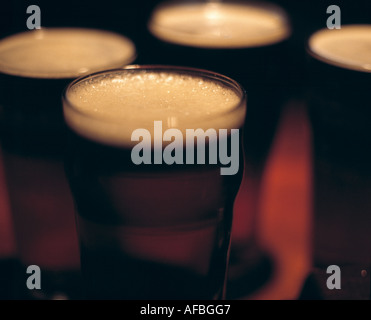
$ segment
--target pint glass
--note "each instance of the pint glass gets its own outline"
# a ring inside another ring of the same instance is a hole
[[[73,203],[64,172],[65,131],[61,100],[62,91],[68,83],[78,76],[103,69],[123,66],[135,58],[135,47],[130,40],[117,34],[105,31],[73,28],[49,28],[12,35],[0,41],[0,78],[1,86],[0,102],[1,138],[6,177],[19,260],[21,264],[17,280],[21,289],[16,295],[22,298],[32,298],[51,299],[55,296],[66,298],[66,292],[73,289],[65,286],[70,275],[79,270],[78,245],[75,229]],[[31,265],[37,265],[41,271],[41,290],[29,290],[26,286],[27,273],[26,268]],[[75,277],[72,283],[78,283]]]
[[[246,296],[267,280],[271,269],[271,261],[259,246],[256,232],[259,221],[259,194],[261,179],[265,164],[280,116],[282,105],[287,98],[291,74],[290,70],[292,58],[290,48],[291,28],[289,18],[284,9],[272,3],[263,1],[183,1],[164,1],[154,8],[148,23],[148,28],[152,36],[149,40],[152,48],[146,61],[151,61],[203,68],[224,74],[241,83],[248,93],[248,106],[246,114],[244,136],[246,175],[251,187],[248,191],[251,196],[246,213],[236,225],[231,253],[231,262],[235,261],[240,271],[243,263],[243,276],[247,275],[247,279],[241,279],[241,271],[237,277],[232,264],[230,271],[231,281],[236,284],[230,292],[234,296]]]
[[[310,80],[308,94],[309,110],[313,130],[314,152],[314,249],[314,263],[318,266],[323,266],[348,264],[369,265],[371,256],[371,203],[370,199],[371,189],[371,154],[370,150],[371,140],[371,101],[370,97],[371,79],[371,25],[342,25],[341,29],[337,30],[322,29],[313,34],[308,41],[308,61]]]
[[[234,200],[239,188],[243,167],[240,132],[244,123],[246,104],[245,92],[237,82],[217,73],[191,68],[168,66],[129,66],[125,68],[96,73],[76,80],[67,87],[63,97],[65,120],[70,130],[70,142],[66,170],[76,205],[76,213],[81,255],[81,265],[86,297],[93,299],[219,299],[224,297],[233,207]]]
[[[249,104],[246,120],[249,124],[246,128],[246,155],[249,159],[250,164],[254,163],[255,169],[264,163],[281,109],[282,102],[285,98],[289,74],[290,52],[288,48],[288,41],[291,35],[291,30],[289,18],[284,9],[272,3],[263,1],[176,1],[164,1],[154,8],[148,23],[148,29],[153,36],[149,41],[152,48],[145,63],[151,62],[165,64],[183,65],[211,70],[227,75],[241,83],[247,91],[249,96]]]

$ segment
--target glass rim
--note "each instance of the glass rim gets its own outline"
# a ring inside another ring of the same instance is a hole
[[[133,50],[133,54],[124,59],[121,59],[120,62],[115,62],[110,68],[109,64],[98,68],[95,67],[85,72],[60,72],[59,75],[53,74],[47,74],[43,72],[19,72],[19,69],[15,68],[11,68],[7,71],[6,68],[0,68],[0,74],[1,74],[28,79],[47,80],[70,80],[104,70],[111,68],[119,68],[132,63],[137,59],[138,54],[136,45],[132,39],[123,34],[111,30],[92,27],[70,26],[58,26],[46,27],[42,26],[41,28],[32,30],[27,30],[7,35],[7,36],[0,39],[0,43],[7,41],[12,41],[13,38],[18,36],[20,37],[30,35],[28,36],[36,35],[41,32],[52,32],[65,31],[69,32],[74,31],[109,35],[125,41],[131,45]]]
[[[323,54],[318,53],[312,48],[310,43],[314,36],[327,31],[334,31],[326,28],[322,28],[315,31],[310,34],[307,38],[306,42],[305,49],[308,55],[314,59],[320,62],[330,66],[335,67],[341,70],[351,72],[355,72],[359,74],[364,74],[371,73],[371,69],[365,68],[361,65],[357,65],[355,64],[337,61],[337,60],[325,57]],[[357,26],[361,27],[364,26],[371,27],[371,24],[346,24],[341,27],[352,27]]]
[[[63,107],[67,106],[68,107],[78,114],[86,118],[95,119],[99,119],[100,122],[113,123],[121,122],[122,120],[115,121],[114,119],[100,118],[90,113],[81,110],[68,99],[68,92],[76,85],[85,81],[107,74],[113,74],[117,73],[128,72],[131,70],[144,71],[167,72],[193,75],[212,80],[216,80],[229,88],[233,89],[237,94],[238,92],[239,99],[238,103],[233,107],[225,111],[208,118],[201,118],[200,122],[207,120],[213,120],[233,113],[245,107],[247,99],[247,93],[245,88],[237,81],[227,76],[220,73],[204,69],[185,66],[163,65],[157,65],[153,64],[143,65],[134,64],[132,65],[127,65],[121,68],[117,68],[100,71],[78,77],[68,84],[64,89],[62,93],[62,97]]]
[[[265,47],[279,44],[288,40],[292,34],[292,23],[291,18],[287,11],[281,5],[265,0],[260,1],[258,0],[233,0],[226,2],[221,2],[217,0],[206,2],[201,2],[197,0],[165,0],[157,4],[153,9],[147,22],[147,30],[155,37],[165,42],[187,47],[206,48],[214,50],[219,49],[229,50],[232,49],[249,49],[257,47]],[[160,37],[153,31],[153,27],[157,27],[159,25],[154,22],[154,17],[157,12],[162,9],[184,5],[190,5],[195,4],[204,5],[209,3],[218,5],[221,4],[233,5],[237,4],[253,6],[259,8],[265,8],[273,11],[279,14],[285,22],[286,31],[283,36],[274,41],[256,45],[238,45],[230,47],[221,45],[209,46],[193,45],[180,42],[174,42],[165,37]]]

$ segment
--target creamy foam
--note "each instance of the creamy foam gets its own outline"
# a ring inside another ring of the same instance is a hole
[[[149,30],[157,37],[168,42],[197,47],[224,48],[238,48],[260,46],[271,44],[284,40],[290,35],[290,28],[285,14],[278,7],[258,5],[249,3],[203,2],[205,3],[188,3],[159,6],[153,13],[149,25]]]
[[[318,58],[328,63],[345,68],[367,72],[371,72],[371,25],[344,25],[339,29],[332,29],[334,30],[324,29],[319,31],[312,35],[309,41],[309,48]]]
[[[47,28],[16,34],[0,40],[0,71],[9,74],[27,77],[54,78],[70,78],[97,71],[107,69],[121,67],[133,61],[135,57],[135,46],[130,39],[115,33],[107,31],[91,29],[73,28]]]
[[[64,103],[64,109],[66,122],[74,131],[87,138],[108,144],[129,146],[138,142],[131,142],[131,135],[134,130],[141,128],[153,131],[154,121],[162,121],[163,131],[169,128],[176,128],[181,130],[201,128],[205,130],[212,128],[216,130],[222,129],[240,128],[244,122],[245,112],[245,105],[240,106],[243,101],[242,92],[238,92],[236,88],[228,87],[219,80],[212,80],[205,77],[179,73],[173,71],[119,70],[115,72],[103,73],[84,79],[74,85],[67,91]]]

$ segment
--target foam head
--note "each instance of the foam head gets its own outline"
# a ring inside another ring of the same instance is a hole
[[[289,37],[291,32],[288,20],[286,15],[282,9],[273,5],[244,2],[229,2],[210,1],[206,2],[181,2],[174,4],[161,5],[154,10],[148,26],[149,30],[158,38],[168,42],[189,46],[211,48],[244,48],[269,45],[279,42]]]
[[[245,116],[245,95],[243,89],[234,81],[210,72],[192,71],[188,69],[159,67],[148,69],[144,68],[124,69],[99,73],[78,80],[70,85],[64,96],[64,112],[66,121],[70,128],[86,138],[106,144],[118,146],[130,146],[136,143],[131,141],[131,135],[134,130],[144,128],[153,133],[154,121],[162,121],[163,132],[170,128],[177,128],[185,134],[186,129],[195,129],[200,128],[205,130],[212,128],[216,130],[223,129],[240,128],[243,124]]]
[[[132,62],[135,58],[135,46],[131,40],[125,37],[115,33],[101,30],[77,28],[44,28],[36,30],[28,31],[10,36],[0,41],[0,72],[24,77],[47,78],[75,78],[81,75],[106,69],[121,67]]]
[[[311,36],[308,43],[309,50],[312,55],[318,59],[327,63],[340,67],[353,70],[365,72],[371,72],[371,25],[344,25],[339,29],[325,29],[318,31]]]

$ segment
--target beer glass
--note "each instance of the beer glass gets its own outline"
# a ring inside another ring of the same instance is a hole
[[[244,135],[246,171],[246,176],[254,187],[249,190],[252,200],[249,204],[252,214],[246,214],[237,225],[231,254],[238,264],[244,261],[244,274],[254,274],[247,279],[230,279],[237,285],[232,288],[243,287],[243,292],[231,291],[232,296],[245,296],[266,281],[271,270],[271,261],[257,244],[256,226],[258,222],[259,194],[262,173],[280,115],[282,105],[288,97],[292,72],[290,62],[293,61],[290,48],[291,28],[289,18],[284,9],[270,2],[260,1],[165,1],[154,8],[148,23],[148,29],[152,36],[149,40],[152,48],[145,62],[168,63],[209,69],[227,75],[241,83],[248,93],[249,105],[247,109]],[[231,267],[231,277],[235,278],[233,269]],[[145,56],[141,55],[142,63]]]
[[[239,81],[249,93],[249,106],[246,121],[250,123],[246,131],[247,154],[250,158],[250,162],[262,163],[268,148],[280,110],[280,104],[284,98],[287,87],[289,72],[288,68],[290,57],[288,47],[288,43],[291,33],[290,21],[285,11],[280,7],[268,2],[238,1],[166,1],[155,7],[148,23],[148,28],[152,36],[149,42],[153,49],[148,52],[148,58],[144,53],[139,61],[146,63],[172,64],[203,68],[219,72]]]
[[[65,131],[61,101],[62,91],[69,82],[80,75],[109,68],[124,66],[135,58],[135,47],[131,40],[118,34],[102,30],[74,28],[44,28],[16,34],[0,40],[0,103],[1,137],[6,178],[10,201],[20,268],[16,281],[18,281],[16,297],[35,299],[70,298],[77,290],[79,263],[77,238],[75,232],[74,212],[73,203],[64,172]],[[37,265],[41,271],[41,288],[32,289],[26,286],[27,277],[32,276],[25,272],[30,265]]]
[[[228,261],[233,204],[240,185],[243,168],[241,140],[246,108],[245,90],[235,81],[225,76],[205,70],[171,66],[138,66],[100,72],[77,79],[69,85],[63,95],[64,116],[71,133],[66,170],[76,207],[76,216],[81,252],[81,267],[86,297],[90,299],[219,299],[225,297],[225,280]]]
[[[368,266],[371,258],[371,220],[370,211],[371,173],[370,168],[371,154],[370,150],[371,140],[371,101],[370,97],[371,79],[371,25],[363,25],[347,24],[337,30],[321,29],[310,36],[307,47],[309,73],[308,94],[308,103],[313,132],[314,152],[314,231],[313,246],[314,262],[316,266],[343,265],[348,264]]]

